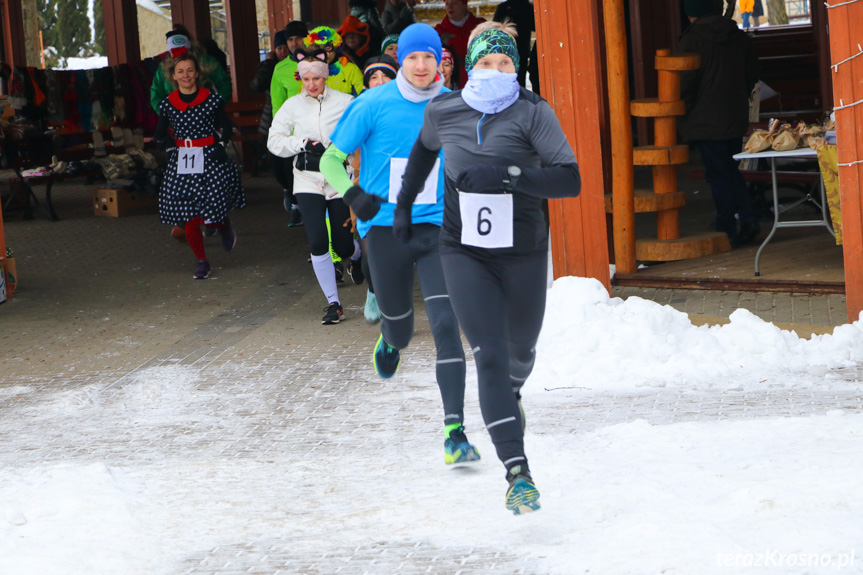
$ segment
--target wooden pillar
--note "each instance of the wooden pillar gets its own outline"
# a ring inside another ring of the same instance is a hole
[[[171,8],[172,22],[175,24],[182,24],[188,29],[196,41],[201,42],[212,38],[212,30],[209,4],[208,0],[171,0]],[[251,1],[250,4],[255,5]]]
[[[601,122],[605,114],[602,104],[601,44],[599,38],[600,14],[598,0],[534,0],[540,75],[543,94],[553,108],[574,151],[581,170],[582,188],[579,198],[549,201],[554,278],[571,275],[597,278],[610,290],[610,276],[604,205],[604,185]]]
[[[849,106],[835,111],[837,131],[837,141],[845,271],[846,303],[849,322],[857,320],[863,308],[863,205],[861,201],[861,185],[863,181],[863,108],[863,63],[863,57],[859,56],[840,64],[839,63],[857,54],[861,43],[860,24],[863,20],[863,2],[856,2],[827,9],[829,24],[830,56],[833,64],[837,65],[836,70],[832,72],[834,109]],[[831,4],[842,4],[837,0],[831,0]]]
[[[269,29],[271,38],[279,31],[283,29],[290,21],[294,20],[293,9],[293,4],[292,0],[267,0],[267,6],[269,18]]]
[[[605,29],[609,113],[611,129],[612,165],[612,203],[615,271],[622,273],[634,273],[636,269],[634,219],[634,173],[628,73],[628,56],[625,32],[623,0],[605,0],[603,13]]]
[[[14,65],[27,66],[26,53],[26,47],[24,29],[22,6],[21,0],[0,0],[0,20],[2,20],[2,39],[4,56],[7,63]]]
[[[257,22],[255,10],[249,10],[248,0],[225,0],[225,9],[227,16],[229,63],[233,85],[233,97],[234,101],[262,100],[262,95],[252,90],[250,84],[256,72],[260,62],[257,32]]]
[[[116,65],[139,61],[141,58],[139,36],[137,21],[137,8],[135,0],[103,0],[103,16],[104,20],[106,49],[109,65]]]
[[[810,2],[811,20],[818,54],[820,91],[821,95],[819,106],[826,110],[831,106],[833,99],[832,72],[831,68],[828,31],[828,20],[827,9],[823,2]]]

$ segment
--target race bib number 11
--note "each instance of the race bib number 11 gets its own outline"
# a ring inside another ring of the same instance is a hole
[[[204,155],[203,148],[199,147],[187,147],[178,149],[178,155],[177,174],[202,174],[204,167]]]
[[[513,246],[513,203],[511,194],[480,194],[459,192],[460,211],[462,227],[461,241],[463,245],[485,248],[509,248]]]

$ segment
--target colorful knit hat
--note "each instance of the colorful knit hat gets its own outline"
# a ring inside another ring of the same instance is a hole
[[[499,29],[489,29],[478,34],[469,44],[465,60],[465,68],[467,72],[471,72],[477,61],[490,54],[503,54],[511,58],[517,71],[519,66],[519,57],[514,37]]]
[[[441,62],[445,61],[449,61],[451,63],[450,64],[454,65],[454,58],[452,52],[446,48],[442,48],[442,55]]]
[[[368,88],[371,77],[376,71],[382,71],[385,75],[391,79],[395,79],[397,75],[397,63],[389,55],[383,54],[379,56],[370,58],[367,62],[363,74],[364,87]]]
[[[338,48],[342,43],[342,38],[334,29],[324,26],[319,26],[311,31],[309,35],[304,38],[304,44],[308,47],[315,45],[319,47],[323,47],[328,44]]]

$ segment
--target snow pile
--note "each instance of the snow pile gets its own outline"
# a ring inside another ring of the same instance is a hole
[[[826,376],[831,369],[853,367],[863,359],[863,331],[859,322],[837,327],[832,335],[813,336],[809,341],[764,321],[746,310],[738,309],[730,315],[730,324],[719,326],[693,326],[684,312],[636,297],[626,299],[610,298],[601,284],[593,279],[566,277],[557,280],[549,292],[544,325],[537,348],[537,365],[528,383],[546,388],[575,386],[598,390],[623,390],[644,387],[682,386],[687,388],[728,390],[795,385],[796,380],[788,375],[805,373],[815,376]],[[823,384],[838,385],[825,377]]]

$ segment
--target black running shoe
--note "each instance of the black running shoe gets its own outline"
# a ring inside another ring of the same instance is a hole
[[[195,273],[192,278],[198,280],[206,279],[210,276],[211,266],[207,260],[200,260],[197,264]]]
[[[334,266],[336,275],[337,282],[344,282],[344,276],[345,270],[343,264],[340,262],[334,262]]]
[[[352,282],[356,285],[362,284],[365,278],[362,269],[362,257],[355,260],[348,260],[347,274],[351,277]]]
[[[289,223],[289,227],[295,227],[303,225],[303,221],[302,214],[298,208],[293,208],[289,210],[291,214],[291,218]]]
[[[326,312],[322,318],[322,325],[331,325],[338,324],[344,317],[342,306],[338,303],[333,302],[324,310]]]

